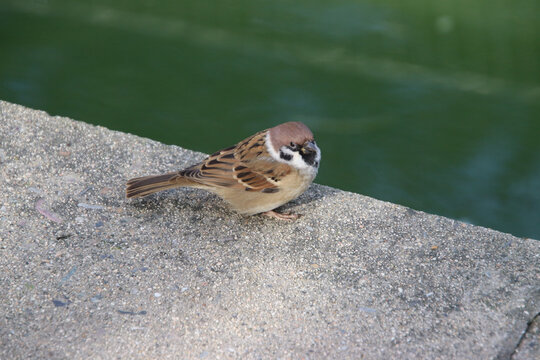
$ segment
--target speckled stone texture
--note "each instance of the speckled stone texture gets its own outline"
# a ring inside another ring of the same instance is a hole
[[[136,359],[300,358],[311,359],[372,358],[448,359],[539,358],[537,323],[531,321],[540,311],[540,241],[513,236],[320,185],[313,185],[305,194],[285,208],[305,215],[291,224],[259,216],[245,217],[232,213],[220,199],[203,191],[190,189],[171,190],[143,199],[127,201],[124,197],[124,183],[129,177],[176,170],[203,158],[203,154],[33,110],[0,101],[0,359],[48,358],[53,359],[123,358]]]

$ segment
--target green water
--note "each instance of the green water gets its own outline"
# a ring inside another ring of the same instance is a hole
[[[317,182],[526,237],[540,239],[540,21],[540,1],[467,0],[293,1],[134,1],[0,0],[0,98],[34,108],[209,153],[230,145],[256,131],[290,120],[299,120],[311,127],[324,154]]]

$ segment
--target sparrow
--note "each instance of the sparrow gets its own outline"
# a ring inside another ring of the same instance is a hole
[[[231,208],[240,214],[248,215],[261,214],[283,220],[294,220],[300,216],[296,214],[275,213],[274,209],[300,196],[309,186],[316,177],[321,158],[321,153],[309,128],[301,122],[287,122],[271,128],[261,131],[232,146],[216,152],[199,163],[178,171],[160,175],[147,176],[130,179],[127,183],[126,194],[128,199],[145,196],[163,190],[180,187],[189,187],[203,189],[216,194],[230,204]]]

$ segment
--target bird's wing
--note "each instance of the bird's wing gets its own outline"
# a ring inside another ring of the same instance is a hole
[[[258,191],[266,193],[273,193],[279,191],[279,181],[292,171],[289,165],[275,161],[266,150],[265,142],[266,130],[252,136],[231,147],[224,149],[213,154],[200,163],[181,171],[180,175],[203,185],[241,189],[248,191]]]

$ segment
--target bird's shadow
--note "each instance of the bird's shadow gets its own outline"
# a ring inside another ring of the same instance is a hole
[[[166,211],[167,208],[184,209],[196,213],[204,212],[205,209],[220,213],[227,213],[236,214],[229,208],[227,203],[216,195],[204,190],[188,188],[181,188],[179,189],[168,190],[146,197],[137,199],[130,204],[133,208],[142,211],[154,211],[159,212]],[[303,206],[325,198],[335,196],[340,190],[317,184],[312,184],[309,189],[298,198],[278,207],[278,211],[287,211],[294,207]]]
[[[224,207],[219,205],[220,202],[224,202],[215,195],[209,192],[200,189],[182,188],[167,190],[148,196],[133,200],[131,206],[138,210],[150,210],[159,211],[171,207],[179,209],[187,209],[194,212],[201,211],[206,208],[215,208],[216,209]]]
[[[340,190],[326,186],[317,184],[313,184],[308,188],[309,189],[296,199],[289,202],[285,204],[277,209],[286,210],[293,207],[299,206],[303,206],[317,201],[326,198],[335,196]]]

